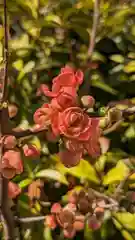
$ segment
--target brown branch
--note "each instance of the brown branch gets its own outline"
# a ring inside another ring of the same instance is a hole
[[[94,9],[93,18],[93,22],[91,34],[89,47],[88,49],[88,53],[89,59],[91,59],[93,51],[94,51],[95,43],[97,29],[98,25],[99,13],[99,0],[94,0]]]
[[[7,18],[7,2],[8,1],[4,0],[3,4],[4,10],[4,61],[5,65],[4,70],[4,76],[2,84],[2,93],[0,101],[2,108],[1,106],[0,113],[0,137],[2,136],[6,128],[6,131],[10,130],[9,129],[8,125],[9,123],[9,119],[7,105],[6,101],[7,95],[8,72],[8,37]],[[9,205],[8,198],[8,180],[3,177],[1,173],[0,174],[0,191],[1,217],[3,225],[4,233],[4,239],[7,240],[14,240],[15,238],[14,229],[14,219]],[[0,149],[0,159],[2,162],[3,148],[3,144],[1,144]]]
[[[82,86],[81,85],[80,93],[79,95],[81,96],[86,95],[88,94],[89,96],[90,84],[90,79],[91,69],[90,65],[91,59],[95,46],[96,39],[96,35],[98,24],[100,10],[99,12],[99,1],[101,0],[94,0],[94,4],[93,21],[91,33],[89,44],[88,51],[88,60],[85,67],[84,66],[84,70],[87,70],[87,75],[84,82]]]
[[[135,171],[132,171],[128,173],[126,177],[125,175],[125,178],[120,182],[115,191],[114,196],[116,199],[119,195],[119,193],[120,195],[122,191],[124,187],[124,186],[128,180],[129,178]]]
[[[106,135],[117,130],[120,126],[123,121],[123,119],[120,120],[112,125],[112,126],[108,128],[103,131],[103,135]]]
[[[45,131],[47,129],[45,128],[46,129],[41,129],[38,131],[32,131],[31,129],[21,130],[23,131],[18,131],[12,130],[11,134],[15,136],[17,138],[23,138],[33,135],[37,134],[36,135],[41,133]]]
[[[4,1],[3,5],[4,3],[4,59],[5,65],[4,74],[4,78],[2,90],[2,102],[5,101],[6,101],[7,96],[7,92],[8,76],[8,32],[7,17],[7,1],[5,0]]]

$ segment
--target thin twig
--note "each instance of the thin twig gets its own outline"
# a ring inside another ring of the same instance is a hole
[[[117,130],[120,126],[123,121],[123,119],[120,120],[112,125],[112,126],[108,128],[103,131],[103,135],[106,135]]]
[[[105,193],[101,193],[93,189],[90,189],[93,193],[95,196],[96,197],[98,198],[102,198],[106,200],[110,203],[116,205],[114,206],[119,206],[119,203],[113,198],[109,196],[104,194]]]
[[[122,191],[124,187],[124,186],[128,180],[129,178],[135,171],[132,171],[128,173],[125,177],[120,183],[117,187],[114,194],[114,198],[117,198],[118,196]]]
[[[91,33],[90,42],[88,50],[88,54],[90,60],[91,59],[93,51],[94,51],[95,43],[97,29],[98,25],[99,13],[99,0],[94,0],[94,7],[93,20],[93,24]]]
[[[23,223],[29,223],[41,221],[45,220],[46,216],[36,216],[38,217],[33,217],[19,218],[15,217],[15,221]]]

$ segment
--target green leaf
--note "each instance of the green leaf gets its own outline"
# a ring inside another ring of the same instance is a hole
[[[127,166],[120,160],[119,161],[116,166],[117,167],[112,168],[104,177],[103,182],[104,185],[107,185],[113,183],[118,182],[124,179],[124,177],[126,177],[129,172],[129,170]]]
[[[118,63],[123,63],[124,61],[124,57],[123,56],[118,54],[115,54],[111,56],[110,59],[115,62]]]
[[[117,95],[118,92],[116,90],[112,88],[108,85],[102,81],[100,81],[97,79],[92,79],[92,86],[99,88],[105,91],[106,92],[107,92],[113,95]]]
[[[64,175],[56,170],[50,169],[44,169],[46,170],[42,170],[35,174],[37,175],[34,175],[38,178],[47,178],[55,180],[67,185],[68,185],[68,183]]]
[[[19,59],[14,62],[12,63],[14,64],[12,64],[15,69],[19,71],[21,71],[23,67],[23,60],[21,59]]]
[[[25,75],[26,74],[30,72],[31,72],[35,65],[35,62],[33,61],[29,61],[23,68],[21,72],[19,74],[17,79],[20,83],[20,81]]]
[[[18,184],[21,189],[24,188],[30,184],[32,184],[30,183],[34,180],[28,178],[23,180]]]
[[[56,169],[62,173],[65,174],[70,174],[76,177],[89,180],[98,184],[99,182],[99,180],[94,169],[90,163],[85,160],[81,159],[80,163],[76,166],[71,168],[67,168],[61,163],[60,162],[56,164]]]
[[[113,222],[115,225],[118,230],[119,228],[119,230],[123,236],[125,240],[134,240],[133,234],[131,233],[132,229],[134,232],[135,228],[135,214],[127,213],[128,212],[124,213],[119,213],[115,214],[113,218],[112,217]],[[129,226],[130,224],[130,228]]]
[[[133,60],[134,61],[130,61],[126,66],[125,64],[124,70],[126,73],[130,73],[135,72],[135,61]]]
[[[47,240],[53,240],[51,232],[51,229],[49,227],[45,227],[44,232],[44,239]]]
[[[125,229],[134,230],[135,230],[135,214],[132,214],[128,212],[125,212],[121,213],[116,213],[115,216],[116,220],[118,220],[118,222],[122,224],[125,228]]]

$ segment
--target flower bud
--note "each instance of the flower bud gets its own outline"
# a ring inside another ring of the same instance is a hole
[[[2,160],[0,164],[0,169],[2,174],[5,178],[10,179],[14,177],[16,173],[17,174],[21,174],[23,171],[23,166],[21,158],[21,155],[19,151],[17,150],[9,150],[5,152],[2,158]]]
[[[15,183],[10,181],[8,184],[8,197],[12,199],[16,198],[21,192],[21,188]]]
[[[70,228],[68,229],[64,229],[63,231],[64,237],[70,239],[74,238],[74,237],[76,233],[76,232],[74,228]]]
[[[84,107],[91,108],[93,107],[95,103],[95,100],[92,96],[86,95],[82,97],[81,100],[82,103]]]
[[[7,149],[12,149],[16,146],[17,142],[16,138],[14,136],[10,135],[9,136],[5,136],[3,140],[2,141],[4,140],[4,148]]]
[[[88,227],[93,230],[97,230],[101,227],[101,223],[97,220],[96,216],[92,215],[94,216],[90,216],[88,220]]]
[[[9,116],[10,118],[14,118],[17,114],[18,113],[18,109],[16,105],[14,104],[9,104],[8,107]]]
[[[60,151],[59,154],[61,160],[64,165],[69,168],[72,167],[73,167],[79,164],[80,160],[82,156],[82,153],[75,153],[70,151],[66,149],[64,149]]]
[[[46,216],[45,221],[45,226],[47,226],[53,230],[57,227],[56,221],[55,220],[55,216],[51,215],[47,215],[49,216]]]
[[[62,209],[61,205],[59,203],[55,203],[52,205],[51,212],[53,214],[60,213]]]
[[[77,231],[82,231],[84,229],[85,223],[85,217],[82,215],[78,215],[80,216],[77,216],[73,225],[74,229]]]
[[[40,151],[36,148],[37,147],[31,144],[25,144],[23,147],[23,151],[25,156],[28,157],[36,157],[40,156]]]

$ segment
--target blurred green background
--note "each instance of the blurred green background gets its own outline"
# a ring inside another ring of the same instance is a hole
[[[91,0],[41,0],[8,0],[9,43],[9,102],[18,106],[18,115],[12,119],[13,126],[18,126],[26,128],[33,124],[33,114],[47,99],[44,97],[37,97],[36,92],[41,83],[46,83],[50,86],[53,77],[59,74],[60,68],[67,64],[71,64],[85,71],[86,66],[91,68],[88,93],[96,98],[96,107],[103,109],[110,101],[118,101],[118,107],[134,106],[135,102],[135,2],[132,0],[100,0],[100,13],[96,36],[96,41],[91,63],[88,62],[88,51],[93,21],[93,16],[94,2]],[[124,122],[120,131],[112,133],[106,136],[111,140],[109,151],[100,157],[95,165],[88,164],[87,159],[83,160],[80,165],[71,169],[66,169],[59,161],[58,157],[54,154],[58,152],[58,144],[47,141],[42,133],[40,137],[35,137],[29,140],[38,146],[41,151],[41,159],[24,159],[25,171],[21,176],[15,178],[14,181],[18,183],[22,189],[22,193],[18,199],[17,206],[21,216],[29,216],[49,213],[49,208],[42,205],[42,201],[38,199],[30,209],[29,204],[29,200],[27,194],[27,188],[36,178],[42,178],[44,183],[43,195],[43,201],[56,202],[61,200],[66,201],[66,193],[70,190],[69,183],[75,181],[74,187],[88,185],[98,190],[101,186],[103,191],[109,193],[113,192],[117,183],[124,178],[128,167],[122,159],[134,159],[135,151],[135,118],[132,116]],[[123,239],[130,240],[135,240],[135,215],[131,213],[124,213],[123,218],[119,214],[112,219],[108,213],[105,222],[100,230],[93,233],[86,228],[84,232],[79,233],[74,239],[99,240],[111,240],[115,238],[119,240]],[[21,225],[22,231],[23,239],[39,239],[52,240],[63,239],[61,232],[52,232],[41,223]],[[3,37],[4,33],[3,28],[3,10],[2,1],[0,1],[0,55],[1,69],[3,66]],[[134,189],[135,176],[128,187]],[[100,180],[95,171],[95,166],[102,175]]]

